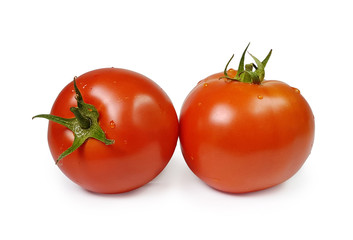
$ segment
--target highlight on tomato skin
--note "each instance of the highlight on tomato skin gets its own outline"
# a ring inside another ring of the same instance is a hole
[[[50,116],[58,116],[63,119],[49,121],[48,134],[48,142],[51,153],[61,171],[75,183],[90,191],[100,193],[120,193],[130,191],[146,184],[156,177],[165,167],[171,158],[176,146],[178,135],[178,118],[172,102],[167,95],[155,82],[140,74],[129,70],[116,68],[104,68],[88,72],[76,78],[62,90],[53,104]],[[73,125],[66,126],[60,123],[75,118]],[[80,122],[86,123],[85,119],[89,118],[87,130]],[[84,101],[79,103],[80,95]],[[96,122],[98,126],[89,125]],[[41,116],[49,119],[48,115]],[[68,150],[69,154],[63,154]]]
[[[180,144],[184,158],[189,168],[203,181],[210,186],[218,190],[230,193],[243,193],[261,190],[280,184],[293,176],[302,166],[310,154],[313,145],[315,128],[314,116],[309,105],[298,89],[294,88],[283,82],[258,78],[251,73],[245,82],[237,78],[240,67],[237,71],[226,68],[223,73],[214,74],[199,82],[186,98],[182,106],[180,114]],[[257,82],[251,82],[252,76]]]

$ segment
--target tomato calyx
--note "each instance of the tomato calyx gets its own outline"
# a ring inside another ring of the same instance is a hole
[[[75,116],[74,118],[64,118],[48,114],[40,114],[33,117],[32,119],[37,118],[44,118],[62,125],[66,127],[71,130],[74,134],[74,140],[72,146],[70,147],[61,154],[56,161],[56,164],[63,158],[75,151],[78,148],[89,138],[94,138],[102,142],[107,145],[113,144],[115,140],[107,139],[104,132],[100,126],[98,122],[99,114],[97,110],[93,105],[85,103],[79,90],[76,84],[76,76],[74,79],[74,86],[76,95],[75,98],[77,101],[77,107],[71,107],[70,110]]]
[[[265,67],[272,53],[272,48],[266,57],[263,61],[259,61],[256,57],[249,53],[250,56],[254,59],[255,63],[245,64],[245,66],[244,67],[245,54],[250,44],[250,42],[245,49],[240,60],[237,72],[235,77],[232,77],[228,75],[228,67],[234,56],[234,53],[228,62],[224,70],[224,76],[220,77],[220,79],[224,78],[230,81],[237,81],[246,83],[261,84],[264,79],[265,75]],[[252,70],[255,69],[255,71]]]

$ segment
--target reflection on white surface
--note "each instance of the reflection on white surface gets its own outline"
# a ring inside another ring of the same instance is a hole
[[[210,117],[210,121],[218,125],[225,125],[232,121],[232,120],[234,116],[234,109],[230,108],[228,105],[224,104],[220,104],[220,105],[215,106],[212,110]]]

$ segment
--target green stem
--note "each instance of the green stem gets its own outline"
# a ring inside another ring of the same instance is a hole
[[[246,64],[245,67],[245,71],[252,71],[253,69],[254,66],[255,68],[257,67],[253,65],[255,64]]]
[[[74,86],[76,94],[75,98],[76,98],[78,107],[71,107],[70,110],[76,116],[73,118],[64,118],[48,114],[42,114],[34,116],[33,118],[44,118],[62,125],[66,127],[71,130],[74,134],[74,140],[72,146],[63,152],[56,161],[57,163],[62,159],[73,152],[78,148],[89,138],[94,138],[98,140],[107,145],[113,144],[114,140],[107,139],[104,132],[100,126],[98,122],[99,114],[97,110],[93,105],[87,104],[84,102],[81,94],[76,84],[76,78],[74,78]]]
[[[70,110],[75,116],[79,124],[82,129],[86,129],[90,128],[91,124],[91,122],[90,118],[83,116],[84,115],[80,112],[79,108],[71,107]]]
[[[246,83],[261,84],[264,79],[265,75],[265,67],[272,53],[272,49],[270,51],[266,57],[262,62],[260,61],[255,57],[249,53],[250,56],[252,57],[256,64],[252,63],[248,64],[246,64],[244,69],[244,64],[245,54],[250,44],[250,42],[245,49],[240,60],[236,76],[233,78],[229,77],[227,73],[228,66],[234,56],[234,54],[228,62],[225,68],[224,72],[224,76],[220,78],[225,78],[229,80],[242,82]],[[252,70],[255,68],[255,71]]]

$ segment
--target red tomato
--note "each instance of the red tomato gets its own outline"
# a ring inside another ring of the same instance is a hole
[[[135,189],[149,182],[162,171],[169,161],[175,149],[178,135],[178,119],[172,103],[166,94],[158,85],[148,78],[140,74],[128,70],[113,68],[106,68],[92,71],[79,76],[76,80],[78,88],[82,95],[84,102],[95,106],[99,114],[99,124],[108,139],[113,139],[115,144],[107,145],[93,138],[89,138],[76,150],[59,161],[58,166],[65,175],[80,186],[90,191],[101,193],[120,193]],[[75,135],[67,128],[50,120],[48,132],[48,142],[53,158],[58,159],[59,155],[72,145]],[[69,108],[76,105],[74,85],[72,81],[59,93],[50,114],[66,118],[75,117]]]
[[[290,178],[301,168],[311,151],[314,138],[314,117],[310,107],[299,90],[279,81],[268,81],[264,80],[261,84],[245,83],[237,81],[232,81],[222,78],[223,72],[211,76],[200,82],[189,94],[182,107],[180,117],[180,141],[183,155],[189,167],[199,178],[212,187],[219,190],[232,193],[238,193],[249,192],[264,189],[278,184]],[[236,71],[230,68],[228,75],[235,75]]]

